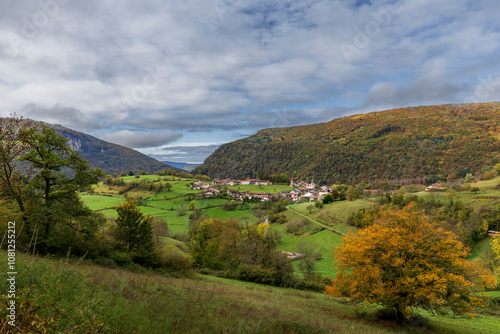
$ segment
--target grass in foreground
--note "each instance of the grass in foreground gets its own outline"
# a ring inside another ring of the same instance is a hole
[[[17,260],[18,276],[16,282],[18,291],[37,283],[38,303],[55,305],[61,313],[55,313],[51,307],[43,308],[36,312],[42,319],[55,317],[52,329],[58,332],[82,333],[87,332],[120,333],[375,333],[474,333],[481,326],[481,333],[496,333],[500,326],[500,318],[482,315],[475,319],[428,316],[430,323],[427,327],[399,327],[392,322],[375,319],[373,315],[376,310],[338,301],[324,294],[272,287],[206,276],[191,275],[178,278],[161,276],[151,272],[141,273],[118,269],[111,269],[83,263],[68,263],[60,260],[38,259],[29,267],[30,257],[18,253]],[[5,267],[6,252],[1,252],[2,267]],[[2,277],[2,293],[6,292],[6,279]],[[83,324],[80,329],[74,327]]]

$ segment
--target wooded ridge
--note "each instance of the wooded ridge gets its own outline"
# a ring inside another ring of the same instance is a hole
[[[251,177],[265,178],[266,174],[286,173],[292,179],[314,179],[317,184],[372,182],[379,180],[390,180],[402,183],[431,183],[465,176],[469,172],[480,173],[482,166],[500,163],[500,102],[488,103],[410,107],[339,118],[326,123],[293,127],[265,129],[250,137],[223,145],[207,158],[203,166],[197,168],[194,172],[216,177],[244,178]]]

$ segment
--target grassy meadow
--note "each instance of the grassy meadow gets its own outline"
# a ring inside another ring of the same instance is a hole
[[[397,326],[393,321],[386,321],[379,315],[379,308],[359,305],[335,299],[325,294],[273,287],[195,274],[169,273],[140,272],[102,267],[76,260],[33,259],[29,255],[18,254],[17,261],[18,275],[16,281],[18,291],[18,303],[24,307],[20,314],[32,305],[41,325],[50,332],[73,333],[273,333],[362,333],[366,334],[397,333],[478,333],[492,334],[500,332],[500,317],[488,314],[480,314],[474,318],[446,316],[436,316],[426,312],[419,312],[425,319],[418,325]],[[3,271],[0,286],[6,292],[7,285]],[[39,292],[25,292],[27,288],[35,283]],[[2,252],[2,264],[5,268],[6,253]]]

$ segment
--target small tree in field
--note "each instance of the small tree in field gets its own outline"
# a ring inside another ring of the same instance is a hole
[[[469,190],[475,194],[480,191],[480,188],[476,187],[473,187]]]
[[[475,180],[474,176],[470,173],[468,173],[464,178],[464,183],[471,183],[475,181]]]
[[[173,185],[171,183],[167,182],[164,186],[165,186],[166,189],[167,187],[167,191],[170,191],[172,189]]]
[[[155,255],[155,246],[153,236],[152,218],[143,214],[137,206],[136,201],[129,201],[117,207],[118,216],[116,220],[117,226],[122,233],[121,238],[125,244],[127,252],[132,254],[135,259],[142,264],[151,265]]]
[[[299,253],[303,254],[301,260],[298,264],[299,269],[304,273],[304,278],[309,279],[313,275],[316,268],[316,256],[315,249],[314,245],[310,244],[311,243],[299,242],[298,247]]]
[[[327,293],[339,297],[348,297],[353,301],[360,302],[377,303],[387,307],[396,309],[398,316],[398,322],[402,322],[410,316],[412,306],[444,313],[449,310],[456,314],[469,313],[475,306],[483,306],[483,299],[475,293],[494,284],[494,278],[464,258],[469,254],[465,246],[459,242],[454,234],[439,227],[426,216],[414,208],[412,203],[401,210],[382,211],[380,216],[373,225],[362,230],[355,234],[351,233],[344,238],[344,242],[335,252],[339,272],[331,285],[325,289]]]

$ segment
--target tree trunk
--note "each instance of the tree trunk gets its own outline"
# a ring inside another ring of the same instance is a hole
[[[403,312],[397,307],[396,308],[397,313],[396,318],[396,320],[397,324],[401,325],[404,324],[405,320],[405,317]]]

